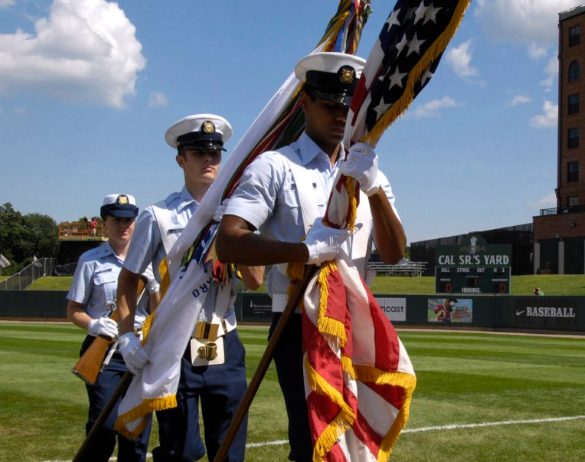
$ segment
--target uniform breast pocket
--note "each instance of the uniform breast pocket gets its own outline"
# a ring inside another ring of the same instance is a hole
[[[281,226],[286,227],[294,226],[299,223],[300,215],[301,214],[300,210],[299,201],[296,189],[284,189],[279,196],[274,218],[279,222]]]
[[[116,297],[117,280],[118,272],[110,271],[105,271],[96,274],[94,278],[94,283],[96,290],[100,292],[103,296],[103,300],[107,303],[115,301]]]
[[[285,205],[290,208],[298,208],[299,206],[299,202],[298,195],[296,189],[292,188],[294,189],[289,189],[283,190],[282,195],[282,200]]]

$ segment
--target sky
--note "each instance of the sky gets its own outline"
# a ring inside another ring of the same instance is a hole
[[[0,0],[0,205],[9,202],[21,213],[46,213],[60,223],[98,214],[103,196],[112,193],[133,193],[141,209],[182,188],[183,174],[175,162],[175,152],[164,142],[164,132],[173,122],[191,113],[216,113],[229,119],[235,134],[225,147],[231,150],[300,59],[314,48],[338,6],[338,0],[213,0],[119,0]],[[376,147],[382,170],[389,176],[409,243],[441,237],[527,223],[544,208],[555,207],[558,100],[558,13],[575,7],[585,0],[473,0],[435,75],[404,115],[388,128]],[[357,54],[366,58],[395,1],[371,0],[373,12],[364,30]]]

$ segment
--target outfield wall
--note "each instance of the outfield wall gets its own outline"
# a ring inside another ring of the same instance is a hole
[[[493,329],[508,329],[585,332],[585,297],[559,296],[452,295],[454,300],[449,322],[441,319],[447,297],[434,295],[406,295],[376,294],[376,298],[387,316],[397,326],[403,325],[427,327],[440,326],[467,327]],[[66,291],[0,291],[0,318],[42,318],[61,319],[66,318]],[[236,309],[238,320],[244,322],[267,322],[271,319],[270,306],[270,298],[267,294],[244,293],[237,296]]]
[[[67,302],[66,297],[67,291],[34,291],[2,290],[0,293],[0,318],[66,318],[66,306]]]
[[[560,331],[585,331],[585,297],[565,296],[552,297],[544,296],[505,296],[493,295],[467,296],[453,295],[456,301],[450,316],[449,322],[440,320],[441,306],[445,304],[446,297],[434,295],[410,295],[376,294],[375,297],[387,316],[395,325],[424,326],[452,326],[497,329],[526,329]],[[238,318],[247,321],[263,321],[270,318],[270,298],[264,294],[244,294],[238,301],[237,310]]]

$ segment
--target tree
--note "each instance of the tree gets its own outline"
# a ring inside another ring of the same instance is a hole
[[[58,244],[57,229],[57,223],[49,216],[36,213],[24,215],[24,222],[28,232],[29,243],[32,245],[32,254],[40,258],[41,257],[50,257],[54,256],[56,248]]]
[[[16,270],[21,267],[24,262],[33,258],[49,257],[53,256],[58,242],[57,237],[57,226],[54,220],[49,216],[35,213],[24,215],[14,209],[11,203],[6,203],[0,207],[0,252],[14,264],[11,270]]]

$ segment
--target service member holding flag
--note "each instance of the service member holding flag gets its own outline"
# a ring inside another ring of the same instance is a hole
[[[109,241],[86,252],[80,256],[71,287],[68,293],[67,316],[74,324],[89,332],[82,345],[80,356],[84,353],[98,335],[115,341],[118,337],[118,325],[110,316],[116,307],[116,294],[117,280],[125,258],[135,227],[135,218],[138,213],[135,198],[128,194],[111,194],[104,197],[100,212]],[[115,412],[99,431],[89,450],[92,461],[106,461],[112,456],[118,435],[118,460],[129,461],[145,461],[146,457],[150,427],[146,427],[137,441],[131,441],[112,431]],[[89,402],[88,421],[86,425],[86,434],[90,431],[94,423],[109,400],[127,369],[120,353],[116,349],[106,356],[107,365],[105,363],[94,385],[86,384]],[[159,286],[148,266],[141,272],[147,282],[146,286],[151,296],[151,303],[157,299]],[[138,307],[133,328],[139,329],[148,313],[148,297],[142,297]]]
[[[205,300],[197,321],[193,328],[193,335],[181,359],[179,384],[175,399],[154,405],[159,425],[159,446],[153,450],[153,461],[196,461],[207,453],[211,461],[247,386],[245,371],[245,352],[236,330],[236,319],[233,305],[236,292],[236,279],[222,280],[222,290],[216,279],[216,267],[210,260],[201,271],[209,272],[209,277],[203,286],[193,288],[193,298],[200,292],[205,294]],[[164,200],[146,209],[138,219],[136,236],[131,246],[119,280],[118,301],[120,312],[121,350],[129,370],[135,374],[140,373],[150,358],[131,329],[135,306],[134,294],[136,290],[137,276],[144,267],[151,263],[157,268],[168,255],[181,232],[185,227],[217,175],[224,145],[231,137],[232,129],[228,121],[220,116],[212,114],[196,114],[185,117],[173,124],[165,134],[166,142],[177,151],[176,160],[183,171],[185,184],[181,193],[173,193]],[[264,269],[241,267],[241,274],[245,284],[251,288],[257,288],[262,282]],[[244,423],[228,457],[229,461],[244,461],[246,427]],[[205,445],[201,438],[199,427],[199,403],[200,399],[205,430]]]
[[[404,232],[394,206],[394,197],[388,179],[377,167],[378,159],[374,149],[358,142],[347,151],[342,143],[349,106],[364,63],[364,59],[344,53],[322,52],[312,54],[300,60],[295,69],[296,76],[305,83],[301,100],[305,118],[305,131],[296,142],[275,151],[264,152],[248,166],[226,207],[217,238],[217,249],[220,260],[249,265],[274,265],[268,276],[268,289],[272,297],[273,322],[271,328],[272,332],[286,304],[290,280],[285,263],[303,263],[317,265],[334,258],[341,250],[354,262],[363,277],[373,237],[378,252],[384,261],[394,263],[402,258],[406,243]],[[289,418],[290,461],[311,461],[313,456],[304,385],[301,315],[294,315],[275,349],[274,359]],[[355,178],[359,182],[362,194],[357,216],[355,232],[325,226],[322,222],[331,190],[339,173]]]

